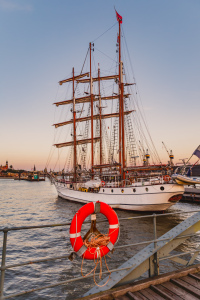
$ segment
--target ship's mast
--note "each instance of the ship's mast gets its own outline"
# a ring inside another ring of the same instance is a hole
[[[119,48],[119,163],[121,164],[122,168],[120,166],[120,174],[122,174],[122,178],[125,179],[125,171],[124,173],[125,165],[125,139],[124,120],[124,99],[123,74],[123,64],[121,60],[121,29],[122,17],[116,12],[119,25],[119,32],[118,36]]]
[[[69,142],[54,144],[57,148],[73,146],[74,152],[74,160],[73,164],[74,170],[74,181],[76,181],[77,173],[76,167],[77,163],[77,151],[76,146],[84,144],[91,143],[91,167],[92,179],[94,176],[94,169],[100,169],[100,174],[103,167],[108,167],[103,165],[103,157],[102,152],[103,148],[102,137],[102,120],[105,119],[115,117],[119,117],[119,162],[118,164],[122,180],[126,179],[125,178],[126,161],[125,160],[126,155],[125,152],[125,139],[124,116],[131,113],[133,111],[128,111],[124,112],[124,98],[129,96],[129,94],[124,94],[123,73],[123,64],[121,60],[121,29],[122,17],[116,12],[119,25],[118,44],[119,42],[119,62],[118,60],[119,68],[117,75],[104,76],[100,77],[100,70],[98,67],[98,76],[93,78],[92,75],[92,53],[94,44],[92,43],[89,44],[90,61],[90,69],[89,73],[81,74],[77,76],[74,75],[74,67],[73,69],[73,73],[71,78],[65,79],[59,82],[60,86],[64,83],[72,81],[73,85],[73,98],[68,100],[61,101],[54,103],[57,106],[64,105],[73,104],[73,119],[55,124],[54,125],[56,128],[73,123],[73,141]],[[105,97],[101,97],[100,86],[100,80],[112,80],[118,80],[119,86],[119,94]],[[81,140],[77,140],[76,131],[76,123],[88,121],[89,119],[91,122],[91,137],[86,139]],[[119,99],[119,112],[115,113],[107,114],[102,114],[102,101],[107,100],[112,100],[115,99]],[[76,119],[76,103],[90,103],[91,107],[91,112],[90,116],[80,118]],[[75,82],[79,84],[80,83],[90,83],[90,95],[81,97],[75,99]],[[98,143],[96,142],[100,142],[100,165],[94,165],[94,143]],[[100,132],[99,137],[94,137],[94,120],[100,120]],[[95,82],[98,81],[99,93],[99,97],[94,96],[93,91],[93,82]],[[99,101],[99,114],[94,115],[94,110],[93,105],[95,101]],[[87,79],[82,78],[86,76],[90,78]]]
[[[123,179],[125,179],[125,174],[124,170],[126,166],[125,165],[125,154],[126,156],[125,149],[125,136],[124,119],[124,93],[123,76],[123,64],[121,60],[121,95],[120,93],[121,99],[121,114],[122,122],[121,120],[122,128],[122,158],[123,174],[122,172],[123,176]]]
[[[99,94],[99,114],[100,130],[100,165],[102,165],[102,124],[101,120],[102,122],[101,114],[102,110],[101,109],[101,100],[100,85],[100,69],[98,64],[98,78]],[[100,169],[100,173],[102,173],[102,169]]]
[[[93,172],[94,160],[93,143],[93,87],[92,70],[92,60],[91,53],[92,49],[92,45],[91,43],[89,44],[90,50],[90,89],[91,105],[91,163],[92,179],[93,177]]]
[[[75,96],[75,89],[74,84],[75,86],[74,71],[74,67],[72,71],[73,79],[73,128],[74,144],[74,182],[78,181],[77,180],[76,171],[76,113]]]
[[[118,19],[119,25],[119,32],[118,36],[119,48],[119,73],[118,71],[119,79],[119,157],[120,171],[120,175],[122,171],[121,164],[121,156],[122,158],[121,153],[122,155],[121,150],[122,150],[121,137],[121,113],[122,115],[121,106],[121,24],[119,20]]]

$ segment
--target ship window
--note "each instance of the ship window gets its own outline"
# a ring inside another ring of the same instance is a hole
[[[113,193],[113,189],[111,189],[112,194]]]
[[[163,185],[162,187],[161,185],[160,190],[163,191],[164,189]]]
[[[105,191],[103,188],[103,193]]]
[[[121,189],[121,192],[124,193],[124,189]]]
[[[145,192],[148,192],[148,188],[144,189],[147,191]]]
[[[133,192],[136,192],[136,189],[134,187]]]

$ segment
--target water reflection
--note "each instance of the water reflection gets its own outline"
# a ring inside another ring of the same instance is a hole
[[[70,222],[76,212],[83,205],[60,199],[57,195],[54,186],[49,181],[43,182],[31,182],[8,180],[0,180],[1,196],[0,194],[1,212],[0,221],[1,227],[37,225],[55,223],[63,223]],[[36,229],[8,232],[8,248],[6,261],[8,265],[28,261],[49,257],[58,256],[69,254],[72,250],[69,238],[69,226],[64,226],[60,227]],[[6,271],[5,283],[6,295],[13,293],[19,292],[21,288],[25,290],[66,280],[75,277],[81,276],[81,259],[78,258],[72,262],[67,259],[59,259],[55,261],[43,262]],[[118,245],[134,243],[154,239],[153,218],[142,218],[144,219],[120,220],[120,229],[121,233]],[[29,294],[28,299],[73,299],[81,295],[94,285],[93,279],[89,279],[80,281],[42,291],[34,292],[33,294]],[[183,211],[191,211],[200,208],[197,204],[178,203],[168,210],[168,212],[182,212],[181,214],[165,216],[161,215],[157,219],[157,233],[158,237],[162,235],[187,218],[189,216]],[[116,249],[107,261],[110,269],[116,268],[144,247],[139,245],[128,248]],[[180,249],[186,251],[190,249],[195,249],[200,242],[199,237],[195,237],[184,243]],[[141,213],[130,212],[117,210],[118,217],[121,218],[140,216]],[[89,272],[94,266],[93,262],[84,261],[83,268],[85,274]],[[106,233],[108,229],[108,222],[102,223],[97,224],[97,228],[102,232]],[[162,262],[165,272],[172,268],[175,263],[168,263]],[[87,225],[82,227],[83,235],[86,233],[89,227]],[[27,295],[18,297],[19,300],[27,299]],[[2,250],[2,234],[1,234],[0,245]],[[106,270],[105,264],[103,269]]]

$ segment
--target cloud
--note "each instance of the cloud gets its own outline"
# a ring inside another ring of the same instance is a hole
[[[32,11],[33,8],[32,7],[30,4],[22,4],[18,3],[21,1],[9,0],[0,0],[0,10],[13,11]]]

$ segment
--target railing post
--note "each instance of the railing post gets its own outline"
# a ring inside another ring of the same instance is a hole
[[[153,259],[154,267],[154,276],[155,276],[159,275],[159,271],[158,258],[158,254],[156,251],[154,254],[154,261]],[[157,240],[157,233],[156,214],[153,214],[153,218],[154,230],[154,240]],[[154,249],[158,248],[157,247],[157,243],[158,242],[154,241]]]
[[[7,236],[8,230],[6,227],[3,231],[4,233],[3,241],[2,258],[1,267],[3,268],[5,267],[6,255],[7,240]],[[4,281],[5,275],[5,269],[1,269],[1,273],[0,286],[0,299],[3,299]]]
[[[157,239],[157,235],[156,220],[156,215],[154,212],[153,216],[153,220],[154,230],[154,240],[158,240]],[[155,241],[154,242],[154,248],[158,247],[157,246],[157,242]]]
[[[158,255],[157,251],[150,257],[149,262],[149,277],[151,277],[159,275],[159,268]],[[156,219],[156,214],[153,214],[153,225],[154,229],[153,229],[154,231],[154,249],[158,248],[157,247],[157,242],[155,240],[157,240],[157,236]]]

